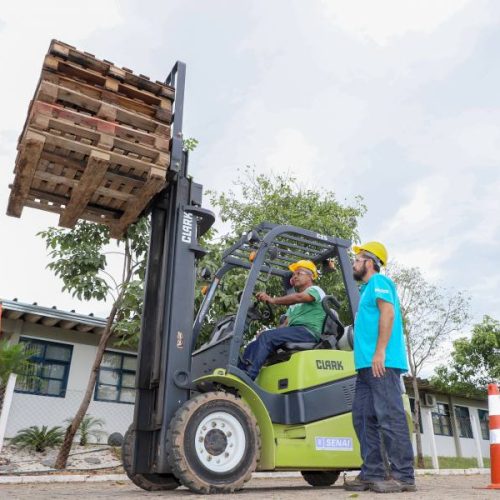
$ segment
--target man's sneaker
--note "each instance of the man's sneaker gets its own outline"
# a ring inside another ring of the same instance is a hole
[[[402,489],[401,491],[405,491],[412,492],[417,491],[417,488],[415,482],[408,482],[400,480],[394,480],[400,485]]]
[[[393,479],[385,479],[387,480],[376,481],[370,483],[370,490],[379,493],[392,493],[405,491],[403,489],[402,483]]]
[[[362,479],[359,474],[358,476],[352,480],[346,480],[343,485],[345,490],[350,491],[365,491],[369,489],[372,483],[372,482]]]

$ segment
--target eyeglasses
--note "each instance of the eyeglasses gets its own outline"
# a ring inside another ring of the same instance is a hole
[[[370,260],[372,259],[366,258],[355,258],[353,261],[353,263],[356,263]]]
[[[313,274],[307,271],[303,271],[299,270],[300,271],[296,271],[292,273],[292,276],[301,275],[311,275]]]

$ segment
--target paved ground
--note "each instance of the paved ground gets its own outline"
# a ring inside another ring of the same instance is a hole
[[[345,491],[341,485],[342,477],[339,479],[340,485],[322,489],[315,489],[307,485],[299,478],[283,478],[253,479],[236,495],[243,500],[256,498],[277,500],[286,499],[316,499],[325,498],[343,499],[356,498],[360,500],[391,498],[399,500],[436,499],[441,500],[452,499],[456,500],[479,499],[500,499],[500,491],[477,489],[488,485],[491,478],[487,475],[475,475],[471,476],[422,476],[417,479],[418,493],[403,493],[382,496],[378,494],[367,492],[354,493]],[[0,499],[17,500],[30,498],[55,500],[68,498],[81,499],[145,499],[153,497],[162,497],[193,500],[207,497],[194,494],[184,488],[160,493],[150,493],[140,490],[128,481],[116,481],[96,483],[71,483],[0,485]],[[212,495],[209,500],[234,498],[227,495]]]

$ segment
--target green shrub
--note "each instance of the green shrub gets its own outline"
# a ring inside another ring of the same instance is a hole
[[[78,443],[82,446],[86,446],[91,436],[95,438],[99,442],[104,433],[102,429],[105,422],[102,418],[95,418],[88,414],[86,414],[82,420],[78,429],[77,434],[80,438]],[[72,417],[65,420],[70,425],[72,421]]]
[[[46,448],[52,448],[61,444],[63,439],[64,433],[63,429],[58,426],[48,429],[47,425],[40,428],[37,426],[32,426],[28,428],[21,429],[11,441],[11,443],[21,449],[27,448],[39,452],[44,452]]]

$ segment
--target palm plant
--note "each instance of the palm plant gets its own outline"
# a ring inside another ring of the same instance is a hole
[[[37,426],[32,426],[28,428],[21,429],[11,441],[11,444],[15,445],[20,449],[28,448],[38,452],[44,452],[46,448],[52,448],[61,444],[64,436],[64,430],[58,426],[48,429],[48,426],[43,426],[40,428]]]
[[[36,378],[33,374],[35,366],[29,359],[34,354],[33,350],[27,348],[26,344],[9,344],[6,340],[0,341],[0,415],[2,411],[5,393],[10,374],[19,374],[25,382],[29,382],[31,379]]]
[[[102,428],[105,423],[103,419],[99,418],[95,418],[88,414],[86,414],[82,420],[76,434],[80,436],[79,443],[82,446],[87,446],[90,436],[96,438],[98,442],[104,433]],[[70,424],[72,423],[73,418],[69,418],[64,421]]]

